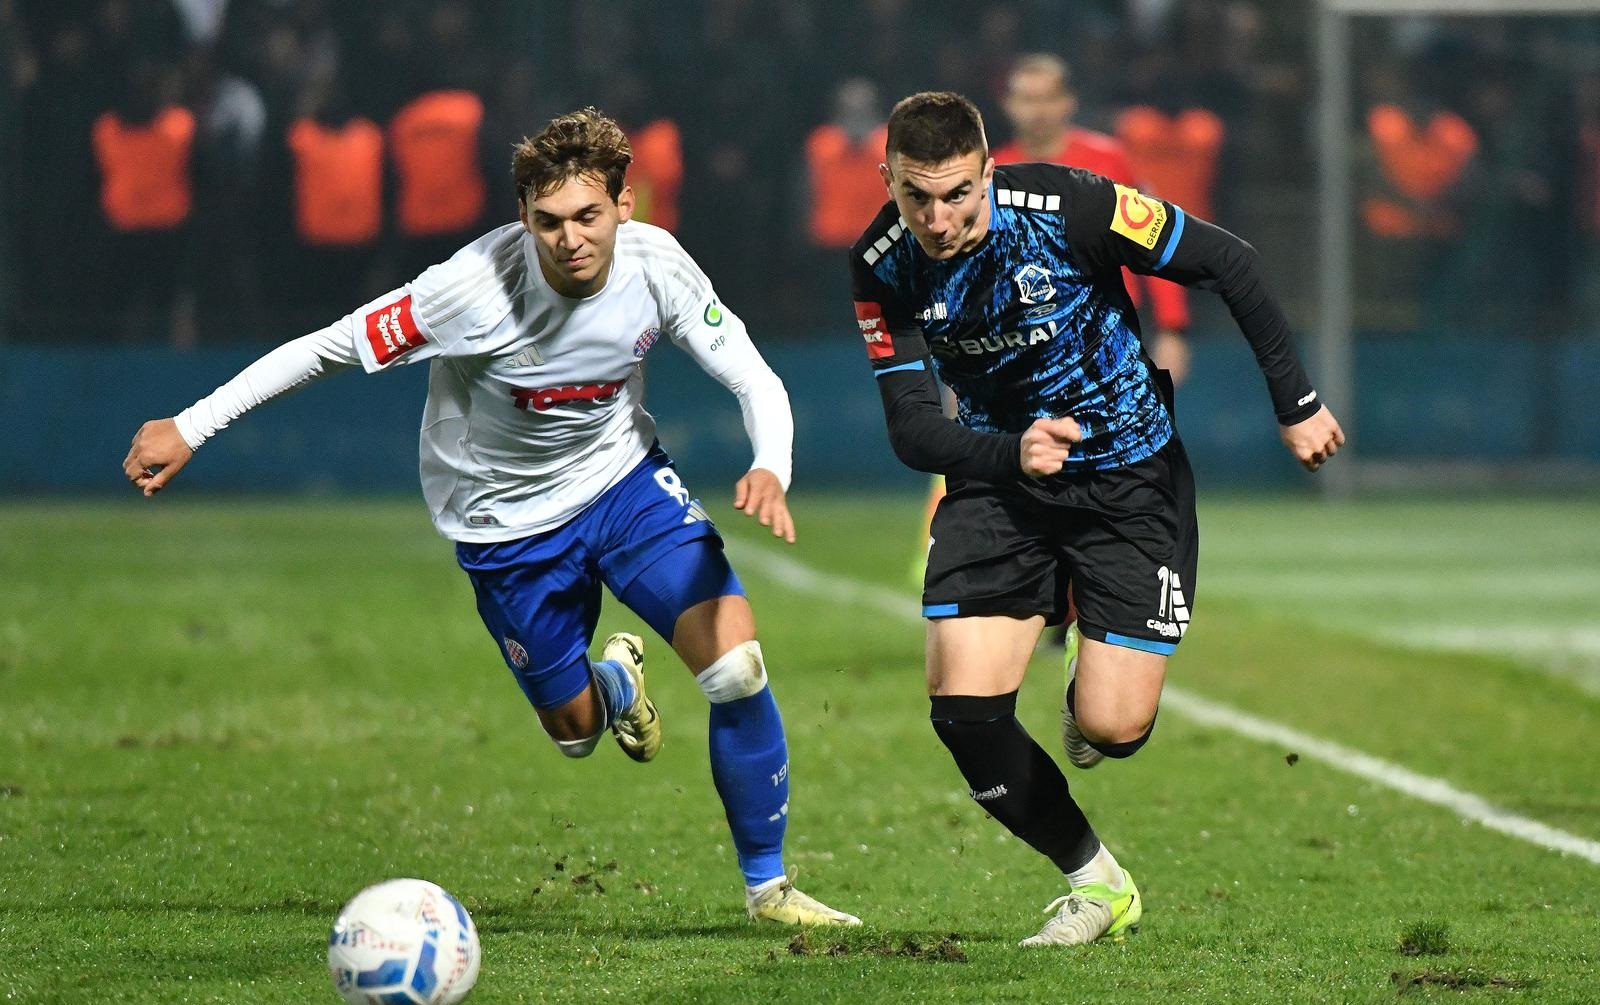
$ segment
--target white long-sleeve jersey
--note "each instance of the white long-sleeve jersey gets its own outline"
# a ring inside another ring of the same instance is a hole
[[[325,328],[279,347],[176,417],[179,432],[194,449],[245,411],[333,371],[361,365],[369,373],[430,359],[429,390],[419,439],[422,490],[438,530],[453,541],[509,541],[563,525],[623,477],[646,453],[655,437],[655,422],[643,406],[642,361],[663,334],[737,396],[754,452],[752,467],[772,471],[787,490],[790,481],[793,426],[786,390],[750,340],[743,323],[718,300],[707,277],[669,233],[644,223],[621,225],[611,273],[603,290],[582,300],[558,295],[541,274],[533,239],[518,222],[496,229],[414,280]]]

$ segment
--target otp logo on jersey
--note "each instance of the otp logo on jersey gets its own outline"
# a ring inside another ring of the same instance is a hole
[[[559,404],[576,401],[600,402],[610,400],[622,389],[626,381],[621,380],[608,383],[564,386],[542,389],[512,389],[512,395],[517,409],[526,410],[531,406],[535,411],[544,412]]]
[[[866,344],[869,359],[884,359],[894,355],[894,348],[891,335],[883,315],[881,305],[875,302],[856,301],[854,306],[859,330]]]
[[[426,344],[427,340],[420,331],[412,315],[412,297],[408,294],[399,300],[367,315],[366,320],[366,335],[377,365],[382,366],[412,350]]]

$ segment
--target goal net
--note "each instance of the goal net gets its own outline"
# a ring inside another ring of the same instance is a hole
[[[1319,314],[1314,360],[1318,385],[1351,434],[1350,456],[1325,470],[1329,490],[1341,494],[1373,488],[1546,487],[1600,484],[1600,411],[1589,403],[1600,378],[1600,4],[1596,0],[1322,0],[1316,12]]]

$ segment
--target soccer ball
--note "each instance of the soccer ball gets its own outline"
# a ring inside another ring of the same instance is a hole
[[[345,905],[334,924],[329,940],[328,961],[335,988],[350,1005],[456,1005],[468,995],[479,974],[480,948],[475,926],[463,906],[440,886],[420,879],[394,879],[366,888]]]

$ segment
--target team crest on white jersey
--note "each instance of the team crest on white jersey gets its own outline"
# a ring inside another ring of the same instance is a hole
[[[646,354],[658,341],[660,332],[658,327],[649,327],[640,334],[634,343],[633,352],[636,357],[643,358]]]
[[[1028,264],[1019,269],[1014,278],[1022,302],[1030,305],[1041,304],[1051,301],[1056,294],[1050,271],[1036,264]]]

